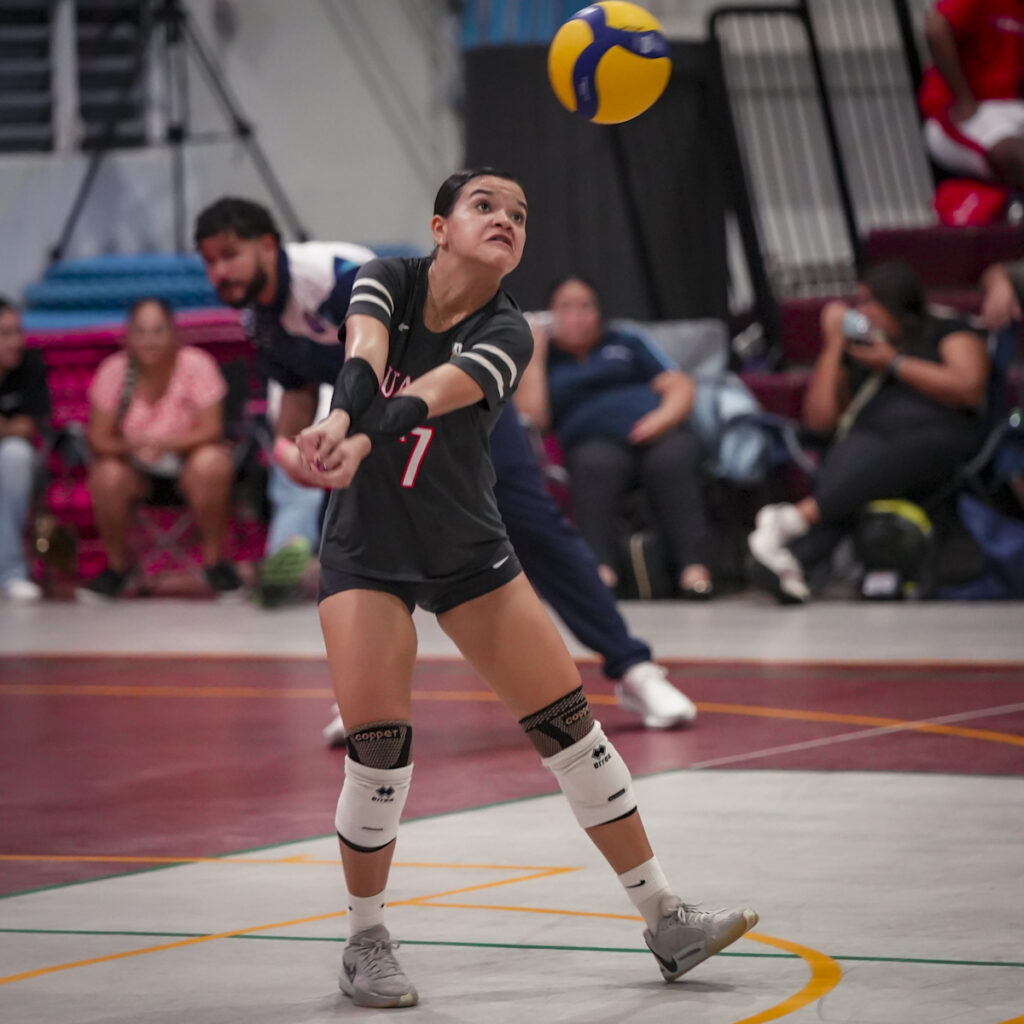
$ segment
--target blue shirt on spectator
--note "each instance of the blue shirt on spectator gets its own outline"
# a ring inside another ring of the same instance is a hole
[[[626,441],[634,423],[660,404],[660,398],[650,385],[653,379],[665,371],[677,369],[670,358],[649,339],[640,334],[617,329],[607,329],[595,347],[582,361],[551,344],[548,359],[548,380],[553,426],[562,446],[569,448],[583,441],[599,438]]]

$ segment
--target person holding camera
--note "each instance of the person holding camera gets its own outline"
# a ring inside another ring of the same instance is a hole
[[[839,541],[852,528],[865,504],[884,497],[920,500],[932,494],[975,452],[981,441],[979,413],[989,373],[989,361],[984,339],[962,320],[936,317],[927,311],[922,284],[910,268],[899,261],[875,265],[865,275],[852,305],[836,300],[825,305],[821,317],[823,344],[805,395],[802,420],[808,430],[832,437],[810,496],[795,504],[769,504],[760,510],[748,542],[753,562],[752,582],[774,594],[782,603],[804,603],[812,597],[807,579],[811,570],[826,563]]]

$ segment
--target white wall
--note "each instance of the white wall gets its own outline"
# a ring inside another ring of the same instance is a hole
[[[444,0],[185,0],[195,27],[210,49],[304,225],[313,237],[376,243],[410,242],[427,249],[430,206],[439,181],[460,165],[463,149],[456,105],[461,74],[456,32]],[[105,160],[66,255],[173,249],[170,155],[164,146],[110,154]],[[45,270],[48,252],[57,239],[86,166],[80,154],[28,154],[0,158],[0,291],[16,296]],[[233,137],[196,64],[190,61],[189,85],[192,133],[224,132],[229,138],[218,142],[191,142],[186,148],[186,240],[191,238],[191,220],[202,205],[226,191],[271,201],[241,143]],[[234,31],[218,31],[213,20],[216,8],[233,16]]]

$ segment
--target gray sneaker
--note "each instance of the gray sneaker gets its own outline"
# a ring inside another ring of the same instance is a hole
[[[418,1003],[418,993],[398,964],[393,952],[395,947],[385,926],[377,925],[350,937],[344,951],[338,980],[341,991],[352,998],[356,1005],[378,1008],[412,1007]]]
[[[757,913],[749,908],[737,908],[715,911],[704,911],[692,905],[685,904],[677,896],[663,897],[661,905],[662,917],[655,932],[644,930],[644,939],[657,960],[666,981],[674,980],[711,956],[721,951],[751,929],[759,920]]]

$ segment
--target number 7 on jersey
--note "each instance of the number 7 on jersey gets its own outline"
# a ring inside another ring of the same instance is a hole
[[[412,488],[415,484],[419,469],[432,440],[434,433],[433,428],[417,427],[410,431],[410,435],[415,436],[415,443],[408,460],[401,482],[402,488]],[[409,434],[401,440],[406,442]]]

